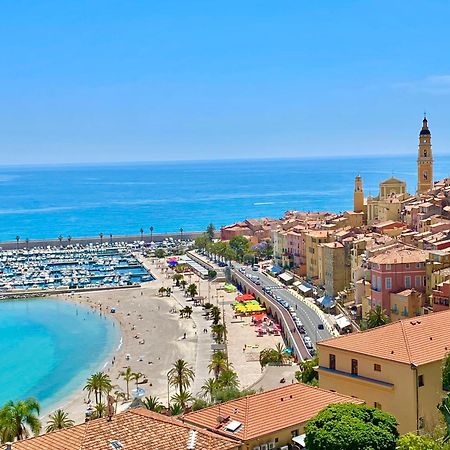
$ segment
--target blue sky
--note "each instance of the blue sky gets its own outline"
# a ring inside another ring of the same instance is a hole
[[[222,0],[62,1],[4,0],[0,5],[0,164],[47,163],[272,157],[298,157],[326,155],[415,153],[421,117],[425,108],[429,117],[435,153],[450,152],[450,70],[449,45],[450,1],[405,0],[387,1]]]

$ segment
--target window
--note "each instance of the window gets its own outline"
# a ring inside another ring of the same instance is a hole
[[[405,276],[405,288],[411,288],[411,277],[409,276]]]
[[[374,402],[374,407],[381,410],[382,408],[381,404],[377,402]]]
[[[385,277],[385,289],[390,290],[392,287],[392,281],[391,277],[387,277],[386,279]]]
[[[421,276],[415,276],[415,287],[418,288],[422,286],[422,281]]]
[[[381,366],[380,364],[376,364],[375,362],[374,367],[374,371],[381,372]]]
[[[336,366],[336,358],[334,354],[330,354],[329,357],[329,368],[333,370],[335,370]]]
[[[420,268],[421,266],[422,265],[418,262],[417,264],[416,262],[416,268]]]
[[[293,438],[298,436],[298,429],[294,430],[292,430],[291,433],[291,437]]]
[[[381,291],[382,284],[381,279],[381,277],[377,277],[377,290],[380,291]]]
[[[406,263],[405,266],[406,269],[410,269],[410,263]]]
[[[418,386],[420,387],[424,386],[424,377],[423,375],[419,375],[418,380]]]
[[[358,360],[354,359],[352,359],[351,362],[351,373],[354,375],[358,375]]]

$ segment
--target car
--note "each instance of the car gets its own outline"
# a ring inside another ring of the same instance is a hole
[[[319,323],[318,325],[318,329],[321,330],[325,329],[324,328],[324,327],[323,323]]]
[[[292,313],[296,312],[295,311],[295,309],[291,306],[289,306],[289,311]]]
[[[245,268],[244,267],[240,267],[239,270],[241,273],[245,273]]]
[[[261,285],[261,283],[259,279],[258,279],[256,280],[255,281],[256,286],[257,285]]]
[[[255,271],[259,271],[259,266],[255,264],[255,265],[252,266],[252,270]]]

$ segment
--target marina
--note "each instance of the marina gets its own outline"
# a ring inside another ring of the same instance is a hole
[[[86,246],[37,248],[2,251],[0,255],[0,293],[41,290],[107,288],[133,286],[153,280],[152,276],[139,262],[132,254],[132,245],[99,245],[91,244]]]

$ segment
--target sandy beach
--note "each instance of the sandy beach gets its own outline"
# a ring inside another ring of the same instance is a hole
[[[157,396],[164,405],[168,400],[167,372],[175,361],[180,358],[186,360],[195,370],[196,378],[191,388],[194,395],[198,393],[203,382],[210,375],[207,368],[211,352],[212,337],[209,331],[210,322],[205,321],[201,307],[195,307],[191,319],[179,318],[179,310],[188,304],[192,306],[180,288],[175,287],[172,278],[173,272],[167,270],[163,261],[153,261],[140,257],[140,259],[156,278],[140,287],[93,292],[77,293],[73,295],[61,295],[56,298],[79,303],[89,307],[101,314],[107,314],[120,326],[122,339],[120,349],[114,348],[107,364],[103,361],[97,370],[103,370],[109,374],[113,383],[126,392],[126,382],[118,375],[130,365],[133,372],[142,372],[148,380],[147,384],[139,385],[145,389],[145,395]],[[223,284],[205,281],[194,275],[189,275],[186,280],[197,283],[201,295],[209,296],[211,303],[222,305],[228,330],[228,344],[229,358],[240,379],[242,388],[253,385],[261,379],[262,375],[258,359],[259,351],[283,341],[280,336],[271,336],[257,337],[249,318],[235,319],[231,305],[236,294],[224,292],[221,288]],[[55,405],[51,409],[63,408],[77,423],[83,421],[85,417],[87,394],[81,387],[79,391]],[[161,297],[158,292],[161,286],[172,288],[172,295]],[[42,421],[46,422],[49,411],[42,411]],[[129,405],[119,403],[118,410],[124,409]],[[171,386],[169,392],[170,397],[174,394],[174,390]],[[130,383],[130,391],[135,387],[134,383]],[[115,313],[111,313],[111,308],[115,308]],[[202,332],[208,327],[208,333]]]

